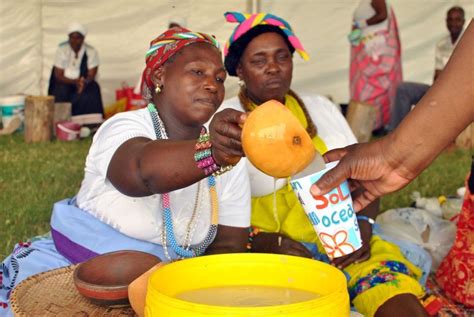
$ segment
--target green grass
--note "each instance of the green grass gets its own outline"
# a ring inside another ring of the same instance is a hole
[[[25,144],[21,134],[16,134],[12,136],[0,136],[0,242],[0,260],[10,253],[15,243],[36,235],[46,233],[49,229],[49,220],[53,203],[64,198],[73,196],[79,188],[83,175],[84,161],[92,139],[70,142],[55,141],[46,143]],[[417,190],[424,196],[437,196],[441,194],[450,195],[455,194],[455,190],[462,185],[470,166],[470,153],[466,150],[457,150],[442,154],[430,167],[405,189],[382,198],[382,210],[397,207],[407,206],[411,203],[410,192]]]
[[[447,151],[441,154],[428,168],[406,187],[399,191],[382,197],[381,202],[381,210],[385,211],[392,208],[403,207],[409,206],[413,202],[410,196],[412,192],[416,191],[420,192],[422,197],[437,197],[441,195],[449,196],[450,195],[456,195],[456,189],[463,186],[466,177],[471,167],[471,155],[469,150],[456,149]]]
[[[15,134],[11,136],[0,136],[0,242],[0,260],[10,253],[14,244],[29,237],[47,232],[49,228],[49,221],[53,203],[64,198],[73,196],[78,190],[83,176],[83,166],[91,140],[87,139],[79,141],[69,142],[54,141],[47,143],[36,143],[26,144],[23,140],[23,134]]]

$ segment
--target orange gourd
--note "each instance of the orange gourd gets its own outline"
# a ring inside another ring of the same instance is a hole
[[[294,175],[301,171],[312,161],[315,156],[316,152],[310,136],[298,120],[287,107],[275,100],[270,100],[259,106],[249,114],[244,124],[242,131],[242,143],[243,149],[247,157],[254,166],[266,174],[278,178],[285,178]]]

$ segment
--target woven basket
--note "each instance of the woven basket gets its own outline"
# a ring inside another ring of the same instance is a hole
[[[130,306],[117,308],[96,305],[78,293],[74,285],[73,278],[73,274],[75,266],[66,267],[49,271],[32,276],[24,280],[13,290],[10,298],[11,308],[15,316],[136,316],[133,310]]]

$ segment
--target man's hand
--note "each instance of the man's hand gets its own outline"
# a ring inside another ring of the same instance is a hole
[[[355,211],[358,212],[364,208],[374,200],[383,195],[399,189],[405,186],[418,175],[405,168],[403,162],[396,159],[387,154],[387,148],[391,143],[388,136],[370,143],[355,144],[339,149],[335,149],[327,152],[324,156],[326,162],[341,160],[338,165],[323,175],[311,188],[312,194],[316,196],[327,193],[348,178],[352,191],[358,188],[362,189],[357,194],[352,196]]]

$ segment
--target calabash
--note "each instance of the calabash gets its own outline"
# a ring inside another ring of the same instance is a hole
[[[312,161],[316,154],[315,148],[309,135],[305,129],[289,109],[279,102],[275,100],[271,100],[264,103],[251,112],[247,118],[242,129],[242,143],[243,149],[247,157],[253,165],[266,174],[278,178],[284,178],[289,177],[301,171]]]

